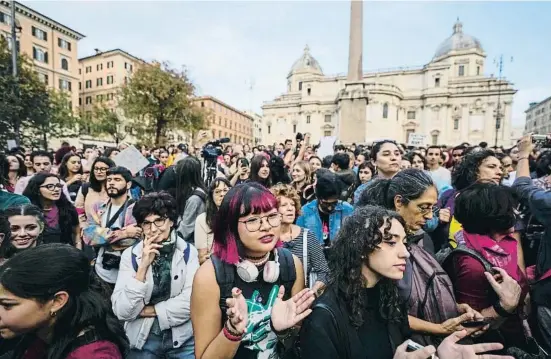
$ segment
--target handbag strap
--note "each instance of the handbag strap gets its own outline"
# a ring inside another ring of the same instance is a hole
[[[305,287],[308,287],[308,271],[307,273],[308,266],[308,262],[307,235],[308,229],[304,228],[303,235],[303,244],[302,242],[303,248],[303,269],[304,273]]]

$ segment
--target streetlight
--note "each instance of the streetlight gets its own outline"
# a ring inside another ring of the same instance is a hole
[[[499,60],[494,60],[494,62],[498,68],[499,69],[499,73],[497,82],[498,86],[497,107],[496,112],[495,135],[495,146],[497,149],[498,140],[498,136],[499,130],[501,127],[501,104],[500,100],[501,94],[501,83],[503,67],[503,54],[501,54],[499,58]],[[510,62],[514,61],[513,60],[513,57],[511,57]]]

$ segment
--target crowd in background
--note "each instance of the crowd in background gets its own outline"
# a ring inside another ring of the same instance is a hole
[[[150,165],[135,173],[117,163],[117,155],[127,147],[126,143],[114,148],[76,148],[65,142],[56,152],[15,148],[0,156],[0,358],[34,359],[119,358],[312,358],[425,359],[434,354],[442,359],[477,358],[479,353],[492,352],[483,358],[546,358],[551,345],[551,243],[548,212],[551,208],[551,153],[527,136],[511,148],[489,148],[487,144],[411,147],[387,139],[368,145],[335,146],[332,155],[321,157],[307,134],[271,146],[225,145],[215,141],[200,147],[183,145],[156,148],[138,147]]]

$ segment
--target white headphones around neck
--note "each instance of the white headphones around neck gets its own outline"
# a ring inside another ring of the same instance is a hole
[[[244,281],[248,283],[255,282],[259,275],[259,271],[257,266],[253,263],[246,259],[242,259],[237,265],[237,273],[240,278]],[[278,280],[280,272],[280,266],[278,253],[277,249],[274,249],[274,254],[275,260],[266,262],[264,266],[263,273],[263,279],[265,282],[272,283],[276,282]]]

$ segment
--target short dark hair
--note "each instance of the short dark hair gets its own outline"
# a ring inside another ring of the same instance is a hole
[[[337,175],[331,172],[327,172],[320,176],[318,176],[315,188],[316,198],[326,200],[328,199],[339,198],[341,193],[341,180],[337,176]]]
[[[116,175],[120,175],[124,178],[126,182],[131,182],[133,178],[132,173],[125,167],[120,166],[116,166],[108,169],[106,174],[107,176]]]
[[[285,142],[286,145],[289,141],[290,142],[292,143],[293,142],[292,139],[286,139]]]
[[[497,185],[493,183],[476,183],[465,189],[458,195],[455,201],[455,205],[454,216],[466,232],[476,234],[487,235],[495,232],[500,233],[506,232],[515,225],[517,217],[515,213],[517,202],[514,197],[513,191],[510,187]]]
[[[544,151],[538,158],[536,161],[535,166],[535,171],[538,178],[541,177],[551,174],[551,151]]]
[[[334,164],[342,170],[346,170],[349,169],[350,161],[350,156],[346,153],[337,153],[333,155],[331,162],[331,164]]]
[[[461,145],[456,146],[452,149],[452,153],[457,150],[462,150],[464,152],[467,148],[466,146],[461,144]]]
[[[479,143],[479,147],[480,147],[484,149],[486,149],[488,145],[488,143],[486,142],[481,142]]]
[[[329,168],[331,166],[333,155],[330,155],[326,156],[321,160],[322,166],[324,168]]]
[[[53,154],[47,151],[41,150],[35,150],[37,151],[33,151],[30,155],[30,160],[34,165],[34,158],[37,157],[45,157],[49,158],[50,161],[53,165],[53,161],[54,159]]]
[[[153,214],[167,218],[173,222],[176,227],[178,220],[178,213],[176,201],[169,193],[165,191],[155,192],[144,195],[133,207],[132,215],[136,220],[137,224],[140,225],[144,222],[146,217]]]
[[[436,145],[432,145],[428,147],[426,151],[427,151],[427,154],[430,149],[438,149],[441,155],[443,152],[443,151],[441,147],[441,146]]]
[[[346,149],[344,145],[340,144],[338,146],[337,144],[334,148],[334,151],[346,151]]]

